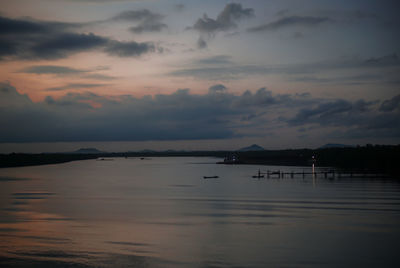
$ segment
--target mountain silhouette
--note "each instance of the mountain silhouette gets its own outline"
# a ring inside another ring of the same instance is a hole
[[[253,145],[239,149],[238,151],[244,152],[247,151],[262,151],[266,150],[262,147],[256,144],[253,144]]]

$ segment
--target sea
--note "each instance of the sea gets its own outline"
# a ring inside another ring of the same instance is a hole
[[[69,162],[61,164],[0,169],[0,267],[400,267],[400,184],[398,179],[387,177],[362,178],[346,176],[311,176],[311,167],[270,166],[252,165],[226,165],[216,164],[220,159],[208,157],[154,157],[148,158],[108,158]],[[269,171],[292,172],[306,172],[305,176],[299,175],[280,177],[252,178],[259,172]],[[217,177],[204,180],[204,176]]]

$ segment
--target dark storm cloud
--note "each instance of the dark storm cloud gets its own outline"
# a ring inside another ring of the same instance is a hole
[[[168,27],[162,20],[164,16],[160,14],[151,12],[152,11],[145,9],[140,10],[135,10],[125,11],[111,18],[111,20],[116,21],[126,21],[137,22],[138,24],[129,28],[130,31],[134,33],[153,32],[159,32]]]
[[[142,54],[155,51],[154,46],[151,42],[138,43],[133,41],[129,42],[121,42],[105,37],[96,35],[92,33],[80,33],[70,32],[68,24],[56,22],[37,22],[20,19],[10,19],[1,17],[0,24],[0,59],[57,59],[64,58],[76,53],[87,51],[104,50],[110,55],[122,56],[132,56],[136,57]]]
[[[81,141],[115,141],[196,139],[209,139],[239,137],[246,135],[264,135],[265,129],[260,130],[260,126],[272,126],[276,128],[295,128],[313,126],[333,126],[348,130],[370,133],[377,133],[384,129],[391,133],[399,133],[399,109],[392,108],[380,111],[379,106],[388,106],[387,102],[372,102],[361,99],[357,101],[349,101],[341,99],[332,100],[315,98],[308,94],[275,94],[264,88],[254,92],[247,91],[241,95],[234,95],[223,89],[224,85],[214,85],[209,94],[201,95],[191,94],[188,89],[182,89],[168,95],[162,94],[137,98],[129,95],[115,96],[102,96],[91,92],[69,93],[58,99],[49,96],[42,102],[34,103],[25,95],[19,94],[14,87],[6,83],[0,83],[0,124],[2,128],[0,135],[0,142]],[[398,103],[397,96],[390,101]]]
[[[219,31],[226,31],[237,27],[236,22],[244,18],[254,17],[254,10],[251,8],[243,8],[241,4],[232,3],[226,5],[223,11],[220,12],[216,19],[209,18],[206,14],[201,18],[199,18],[193,26],[192,29],[199,31],[200,33],[213,34]]]
[[[319,25],[325,22],[333,21],[330,18],[326,17],[322,17],[300,16],[291,16],[289,17],[285,17],[269,23],[254,27],[248,28],[247,31],[250,32],[255,32],[272,31],[292,26],[303,26],[310,27]]]

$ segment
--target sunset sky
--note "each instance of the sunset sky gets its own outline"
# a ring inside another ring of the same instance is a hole
[[[200,1],[148,0],[0,0],[0,152],[69,150],[89,146],[104,150],[117,151],[148,149],[235,149],[255,143],[267,149],[318,147],[328,143],[359,144],[400,144],[400,21],[398,1],[263,0],[229,1],[204,0]]]

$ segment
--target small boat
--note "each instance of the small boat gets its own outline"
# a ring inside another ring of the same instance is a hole
[[[108,158],[100,158],[96,159],[96,161],[114,161],[114,159]]]
[[[214,179],[219,178],[219,176],[203,176],[203,179]]]
[[[261,172],[259,168],[258,173],[258,174],[251,177],[254,178],[264,178],[264,174],[263,176]]]

